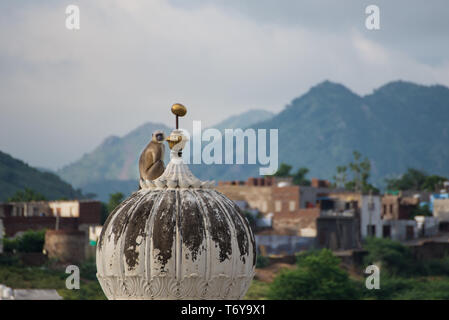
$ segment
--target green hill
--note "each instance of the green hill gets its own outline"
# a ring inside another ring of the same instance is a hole
[[[0,151],[0,201],[4,201],[15,194],[18,190],[22,190],[28,188],[40,193],[50,200],[65,198],[71,199],[83,197],[82,196],[81,192],[74,190],[71,185],[61,180],[61,178],[55,174],[48,172],[43,172],[28,165],[20,160],[14,158],[7,154]]]
[[[265,110],[257,109],[253,109],[237,115],[232,116],[217,124],[212,127],[217,129],[221,131],[228,128],[245,128],[259,122],[265,121],[273,117],[274,113]]]

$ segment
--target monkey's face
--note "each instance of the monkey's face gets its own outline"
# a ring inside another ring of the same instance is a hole
[[[153,134],[153,141],[160,143],[161,143],[165,140],[165,136],[163,132],[157,132]]]

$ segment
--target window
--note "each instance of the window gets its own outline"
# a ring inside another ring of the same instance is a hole
[[[295,201],[289,201],[289,210],[291,211],[295,211],[296,209],[296,205]]]
[[[383,228],[383,237],[386,238],[391,238],[391,227],[388,225],[384,225]]]
[[[376,232],[376,226],[374,225],[367,225],[367,236],[372,237],[370,236],[375,236]]]
[[[393,204],[390,204],[390,213],[393,214]]]
[[[280,200],[276,200],[275,203],[275,212],[280,212],[282,209],[282,202]]]

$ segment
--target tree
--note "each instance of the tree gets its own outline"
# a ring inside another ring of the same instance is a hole
[[[412,272],[411,268],[414,264],[412,253],[410,249],[399,242],[384,238],[366,238],[363,248],[368,252],[364,259],[364,261],[367,265],[381,263],[382,269],[393,275],[405,275]]]
[[[357,291],[354,284],[350,279],[347,273],[339,266],[340,261],[329,249],[323,249],[319,251],[306,253],[299,257],[296,269],[292,270],[282,271],[274,280],[269,289],[268,298],[273,299],[292,300],[323,299],[327,300],[334,299],[338,300],[345,299],[357,299]]]
[[[406,172],[400,178],[392,179],[386,179],[387,188],[393,190],[405,190],[428,191],[436,191],[442,187],[444,182],[448,180],[446,177],[435,175],[427,175],[427,173],[423,171],[412,168],[408,168]]]
[[[362,154],[355,150],[353,153],[353,160],[346,166],[337,166],[337,172],[335,176],[334,175],[335,186],[339,187],[343,187],[348,190],[358,191],[365,192],[371,192],[378,193],[379,189],[376,188],[368,182],[371,172],[371,164],[370,160],[366,156],[362,162]],[[352,174],[352,180],[347,181],[347,171],[348,167]]]
[[[335,176],[333,178],[335,182],[334,185],[338,188],[344,188],[346,184],[347,174],[347,166],[337,166],[337,172]]]
[[[102,209],[102,215],[101,220],[103,225],[104,223],[111,212],[122,202],[124,197],[123,193],[119,192],[108,195],[109,196],[109,200],[107,204],[103,204]]]
[[[361,162],[361,157],[362,157],[361,153],[357,151],[353,151],[354,161],[349,163],[349,167],[353,174],[353,183],[355,191],[363,191],[367,187],[370,174],[371,167],[371,163],[367,157]]]
[[[281,163],[278,170],[273,174],[273,176],[280,177],[286,177],[290,176],[290,172],[292,168],[292,166],[284,163]]]
[[[309,169],[304,167],[302,167],[298,169],[298,170],[293,176],[293,184],[303,186],[307,186],[311,184],[310,180],[306,179],[305,177],[309,171]]]
[[[304,167],[300,167],[296,172],[295,174],[291,174],[290,171],[291,173],[292,166],[284,163],[281,163],[279,168],[273,175],[273,176],[280,177],[292,177],[292,182],[294,183],[292,184],[305,186],[310,185],[310,181],[305,178],[305,177],[309,171],[309,169]]]
[[[45,201],[47,200],[44,195],[41,194],[31,189],[27,188],[23,189],[25,190],[18,190],[13,196],[8,198],[6,202],[21,202],[40,201]]]

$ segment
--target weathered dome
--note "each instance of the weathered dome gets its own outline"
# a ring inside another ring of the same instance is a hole
[[[162,176],[152,182],[146,181],[142,183],[142,189],[134,193],[117,207],[109,216],[102,230],[97,248],[97,276],[108,299],[238,299],[244,296],[254,275],[256,255],[254,237],[246,220],[235,203],[219,192],[212,188],[212,183],[199,181],[182,161],[179,150],[173,147],[170,161]]]

